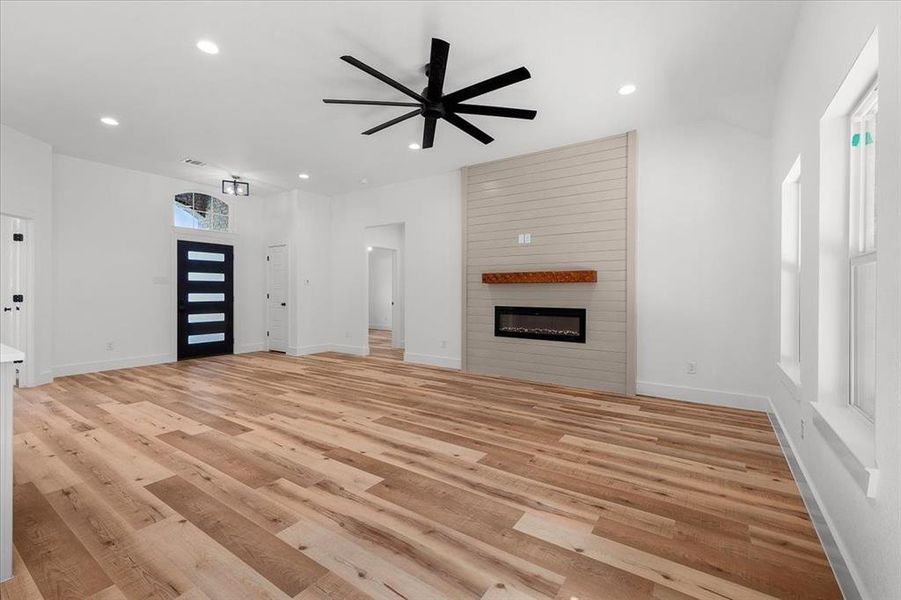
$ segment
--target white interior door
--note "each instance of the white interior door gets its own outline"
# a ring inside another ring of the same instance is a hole
[[[397,348],[404,348],[404,324],[403,301],[403,283],[401,275],[398,253],[396,250],[392,252],[392,298],[391,302],[392,320],[392,347]]]
[[[26,311],[32,298],[25,297],[26,277],[26,245],[28,241],[25,235],[25,223],[20,219],[0,214],[0,256],[0,312],[0,342],[27,353],[26,342]],[[21,373],[23,365],[17,365]]]
[[[288,345],[288,325],[289,275],[288,271],[289,267],[287,245],[273,245],[268,248],[267,270],[268,290],[267,296],[268,302],[268,350],[286,352]]]

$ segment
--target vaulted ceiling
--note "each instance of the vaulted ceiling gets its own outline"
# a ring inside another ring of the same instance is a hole
[[[330,194],[359,189],[364,178],[374,185],[422,177],[471,164],[662,123],[713,117],[767,135],[775,86],[799,8],[795,2],[302,2],[160,2],[61,2],[3,2],[0,11],[0,122],[51,143],[60,153],[214,185],[229,171],[251,180],[254,194],[297,187]],[[425,86],[424,67],[433,35],[451,43],[445,89],[451,91],[524,64],[533,78],[480,98],[479,103],[538,109],[534,122],[474,116],[470,120],[497,139],[488,147],[440,121],[433,150],[410,151],[407,146],[422,139],[422,119],[413,119],[369,137],[359,133],[408,110],[401,108],[330,106],[321,103],[323,97],[405,100],[405,96],[337,59],[349,53],[418,91]],[[201,39],[215,40],[221,53],[211,57],[194,46]],[[619,86],[633,81],[639,88],[632,96],[618,96]],[[119,127],[103,126],[98,120],[107,114],[119,120]],[[207,168],[182,164],[187,156],[208,163]],[[301,171],[312,175],[306,182],[296,178]]]

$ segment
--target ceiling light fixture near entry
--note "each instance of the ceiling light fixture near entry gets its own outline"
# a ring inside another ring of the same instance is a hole
[[[103,117],[99,120],[104,124],[110,126],[118,126],[119,124],[118,120],[112,117],[106,116],[107,117]]]
[[[222,192],[223,194],[239,196],[249,196],[249,183],[241,181],[237,177],[232,180],[222,180]]]
[[[636,85],[631,83],[626,83],[621,86],[617,92],[621,95],[629,95],[635,92],[637,89]]]
[[[368,246],[367,248],[367,252],[371,252],[373,251],[373,247],[372,246]]]
[[[310,175],[306,173],[301,173],[297,176],[301,179],[303,180],[307,180],[310,179]]]
[[[213,42],[209,40],[200,40],[196,43],[196,47],[201,51],[211,55],[215,55],[219,53],[219,49],[218,45]]]
[[[420,144],[416,143],[410,143],[407,147],[411,150],[417,150],[421,149],[421,148]]]

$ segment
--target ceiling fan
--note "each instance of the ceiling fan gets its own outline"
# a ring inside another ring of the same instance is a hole
[[[538,112],[532,110],[463,103],[468,100],[530,78],[530,72],[523,66],[448,94],[442,94],[449,50],[449,42],[432,37],[430,62],[425,66],[425,73],[428,78],[428,85],[420,94],[351,56],[345,55],[341,59],[385,83],[412,98],[416,102],[404,102],[365,100],[323,99],[326,104],[336,104],[417,107],[411,111],[363,132],[363,135],[370,135],[416,116],[422,116],[425,120],[421,148],[431,148],[434,143],[437,120],[443,119],[486,145],[495,139],[459,115],[464,114],[491,116],[532,120]]]

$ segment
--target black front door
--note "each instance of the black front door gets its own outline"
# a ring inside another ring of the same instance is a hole
[[[178,360],[222,354],[231,354],[233,350],[233,246],[179,240],[178,248]]]

